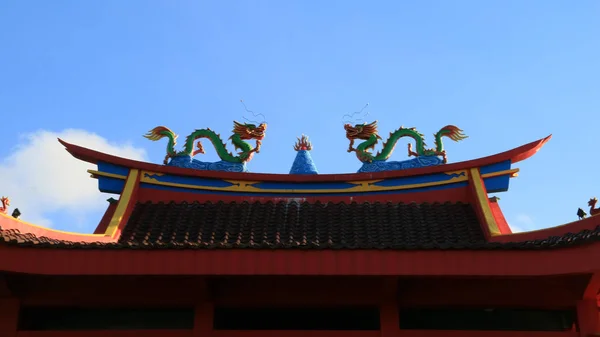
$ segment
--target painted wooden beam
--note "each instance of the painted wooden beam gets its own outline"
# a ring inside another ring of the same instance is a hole
[[[600,291],[600,271],[596,271],[596,272],[592,274],[583,295],[582,299],[585,300],[596,300],[597,296]]]
[[[471,168],[469,171],[469,183],[475,203],[477,213],[482,223],[485,227],[483,229],[490,237],[493,236],[500,235],[501,233],[490,206],[487,192],[478,168]]]
[[[126,212],[130,209],[132,205],[135,201],[135,198],[132,198],[139,185],[139,170],[135,169],[131,169],[129,173],[119,200],[116,208],[106,230],[105,235],[107,236],[114,237],[118,234],[118,230],[126,219]]]

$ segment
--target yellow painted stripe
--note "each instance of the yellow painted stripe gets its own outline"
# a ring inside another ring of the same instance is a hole
[[[230,183],[236,185],[225,187],[205,186],[167,182],[163,182],[151,177],[146,177],[146,174],[162,176],[162,174],[146,171],[142,171],[140,182],[156,185],[189,189],[217,191],[242,192],[255,193],[277,193],[281,194],[286,193],[313,193],[317,194],[332,193],[365,192],[390,191],[421,188],[435,186],[440,186],[460,182],[467,181],[466,169],[462,171],[454,171],[444,173],[449,175],[465,173],[465,176],[454,177],[448,180],[443,181],[414,184],[395,186],[378,186],[370,185],[383,180],[352,181],[347,182],[358,186],[346,189],[262,189],[251,186],[259,182],[255,181],[225,180]],[[506,175],[514,176],[520,169],[503,170],[482,175],[483,178],[488,178]],[[101,176],[118,179],[125,180],[126,176],[90,170],[88,172],[96,176]]]
[[[460,182],[467,181],[468,177],[466,175],[458,177],[454,177],[448,180],[437,182],[433,182],[395,186],[379,186],[371,185],[374,181],[355,181],[347,182],[357,186],[345,189],[262,189],[251,186],[256,182],[250,181],[237,181],[229,180],[227,181],[236,185],[224,187],[193,185],[168,182],[162,182],[150,177],[146,177],[146,173],[151,174],[153,173],[143,171],[140,182],[163,186],[216,191],[242,192],[259,193],[275,193],[279,194],[290,193],[313,193],[317,194],[332,193],[372,192],[381,191],[389,191],[410,189],[427,187],[432,186],[438,186]]]
[[[117,206],[113,215],[106,230],[105,235],[113,237],[119,227],[130,202],[137,180],[139,173],[138,169],[131,169],[126,179],[125,185],[119,199]]]
[[[484,178],[488,178],[506,175],[510,175],[512,177],[516,177],[519,170],[517,167],[516,169],[512,169],[508,170],[493,172],[481,175]]]
[[[86,171],[92,175],[92,178],[96,178],[99,176],[100,176],[119,179],[124,180],[127,178],[126,176],[117,174],[102,172],[97,171],[93,170],[88,170]]]
[[[58,230],[41,226],[26,222],[19,219],[16,219],[9,215],[8,214],[0,213],[0,216],[3,217],[9,218],[14,221],[16,221],[28,227],[30,227],[48,231],[56,233],[64,234],[81,236],[88,237],[102,237],[105,235],[101,234],[93,234],[81,233],[73,232]]]
[[[490,207],[486,190],[484,185],[478,168],[471,168],[469,173],[472,178],[472,181],[475,192],[476,199],[479,207],[482,212],[487,226],[491,235],[493,236],[501,234],[492,212]]]

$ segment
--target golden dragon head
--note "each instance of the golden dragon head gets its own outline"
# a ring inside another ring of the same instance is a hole
[[[596,207],[595,206],[598,201],[599,200],[595,197],[591,198],[588,202],[588,206],[592,207]]]
[[[6,207],[10,206],[10,199],[8,197],[4,197],[4,196],[0,198],[0,203],[1,203]]]
[[[242,140],[250,140],[252,139],[257,140],[262,140],[265,136],[267,127],[267,123],[262,123],[258,125],[246,123],[240,123],[234,120],[234,127],[232,133],[239,135]]]
[[[367,124],[366,123],[353,125],[349,124],[344,124],[344,128],[346,131],[346,137],[351,140],[358,139],[366,140],[370,138],[370,137],[374,135],[381,140],[381,138],[378,134],[377,125],[377,121],[374,122]]]

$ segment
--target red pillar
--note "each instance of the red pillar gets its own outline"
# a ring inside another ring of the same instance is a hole
[[[213,329],[213,320],[214,304],[211,302],[201,302],[196,306],[195,315],[195,320],[193,333],[193,337],[207,337],[212,335]]]
[[[19,311],[19,301],[14,298],[0,298],[0,336],[5,337],[17,337],[17,326]]]
[[[380,302],[380,325],[381,337],[394,337],[399,336],[400,331],[399,326],[399,322],[398,303],[397,299],[398,293],[398,278],[384,278],[382,286],[382,298]]]
[[[597,305],[596,300],[590,299],[585,299],[577,302],[577,314],[579,330],[582,337],[587,337],[599,332],[600,332],[600,319]]]

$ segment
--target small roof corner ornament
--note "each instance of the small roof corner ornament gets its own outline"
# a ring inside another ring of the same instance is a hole
[[[8,197],[2,196],[0,199],[0,213],[8,214],[8,208],[10,205],[10,200]]]
[[[16,207],[13,211],[11,216],[16,219],[20,219],[21,213],[19,209],[17,208]]]
[[[294,150],[297,151],[311,151],[312,149],[312,145],[310,141],[308,140],[308,136],[302,134],[302,136],[298,138],[297,137],[297,141],[294,146]]]
[[[589,214],[590,212],[590,216],[600,215],[600,208],[596,208],[596,203],[597,205],[598,200],[595,196],[588,201],[588,206],[590,207]]]
[[[587,215],[587,214],[582,208],[578,208],[577,215],[579,219],[580,220],[584,219]]]

